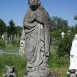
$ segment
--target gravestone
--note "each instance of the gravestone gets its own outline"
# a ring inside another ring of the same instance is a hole
[[[29,6],[29,8],[24,18],[23,27],[23,28],[25,31],[25,46],[26,50],[27,64],[27,74],[26,74],[22,77],[51,77],[49,76],[54,77],[56,76],[51,76],[50,73],[48,66],[48,61],[50,49],[50,23],[49,25],[50,18],[47,12],[41,5],[40,0],[28,0]]]
[[[20,39],[20,35],[18,33],[16,38],[17,38],[18,41]]]
[[[71,30],[68,30],[67,34],[70,34],[71,32]]]
[[[10,35],[10,41],[13,41],[13,35]]]
[[[17,72],[14,66],[7,66],[7,64],[3,70],[3,77],[18,77]]]
[[[20,40],[20,44],[19,53],[20,55],[24,55],[25,53],[25,35],[24,30],[23,30]]]
[[[65,33],[63,31],[61,34],[62,38],[64,38]]]
[[[8,42],[8,35],[6,31],[2,36],[3,41],[6,43]]]
[[[70,64],[68,72],[68,77],[69,77],[69,75],[72,77],[71,75],[73,75],[73,77],[77,77],[77,34],[76,34],[73,41],[72,40],[72,44],[70,54]]]
[[[15,41],[17,38],[16,33],[14,36]]]

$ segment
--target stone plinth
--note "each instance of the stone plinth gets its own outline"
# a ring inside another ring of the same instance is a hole
[[[50,72],[49,75],[47,76],[46,77],[58,77],[58,74],[56,72],[53,71],[53,72]],[[23,75],[23,77],[29,77],[29,76],[27,76],[27,74]],[[38,75],[37,77],[39,77]],[[41,76],[42,77],[42,76]],[[45,77],[45,76],[44,77]]]

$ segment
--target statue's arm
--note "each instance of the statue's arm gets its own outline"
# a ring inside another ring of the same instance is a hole
[[[24,25],[24,29],[30,30],[32,28],[36,26],[36,22],[30,23],[31,22],[26,22],[25,20],[23,27]]]

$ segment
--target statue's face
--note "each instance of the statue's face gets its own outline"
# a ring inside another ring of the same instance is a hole
[[[39,5],[40,1],[41,0],[28,0],[29,2],[30,7],[31,6],[35,5]]]

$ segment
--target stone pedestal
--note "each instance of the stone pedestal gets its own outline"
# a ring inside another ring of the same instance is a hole
[[[18,77],[17,71],[16,70],[14,66],[9,66],[7,64],[3,70],[3,77]]]
[[[77,77],[77,70],[73,69],[69,70],[67,72],[67,77]]]
[[[58,77],[58,74],[56,72],[53,71],[49,73],[49,75],[47,76],[46,77]],[[23,77],[29,77],[29,76],[27,76],[27,74],[23,75]],[[38,77],[40,77],[39,75]],[[45,76],[44,77],[45,77]]]

